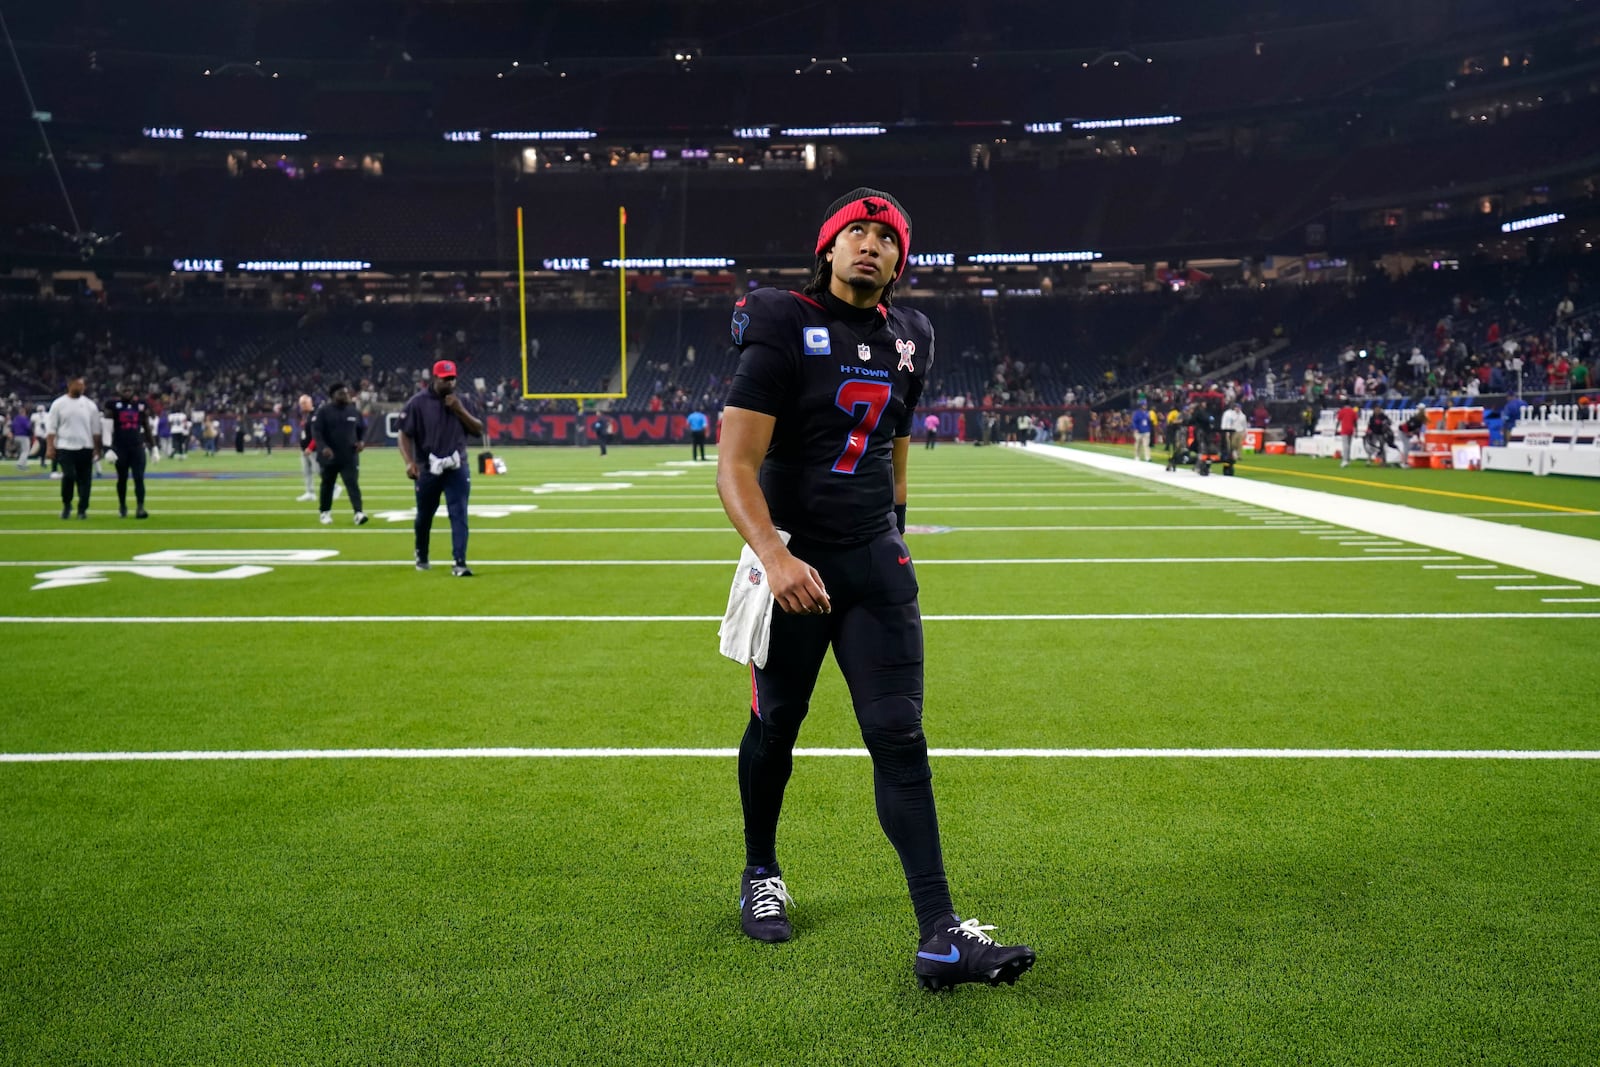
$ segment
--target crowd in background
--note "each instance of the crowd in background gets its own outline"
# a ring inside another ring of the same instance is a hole
[[[997,306],[946,300],[925,307],[941,340],[923,407],[954,412],[1006,412],[990,421],[979,413],[966,436],[992,421],[1002,425],[1001,440],[1017,434],[1013,412],[1026,408],[1033,420],[1022,436],[1038,436],[1065,411],[1075,413],[1074,434],[1099,440],[1127,436],[1127,414],[1143,399],[1157,413],[1181,408],[1191,392],[1211,385],[1246,408],[1313,410],[1349,397],[1358,402],[1430,399],[1457,404],[1506,395],[1575,397],[1600,385],[1593,264],[1580,260],[1539,266],[1496,264],[1459,272],[1422,270],[1398,279],[1376,271],[1355,282],[1273,287],[1236,282],[1166,294],[1117,293]],[[9,420],[58,394],[69,372],[85,375],[91,396],[109,397],[126,381],[160,413],[210,414],[242,426],[245,447],[283,446],[295,433],[294,403],[303,392],[320,403],[331,380],[349,379],[356,402],[367,412],[400,404],[425,384],[425,367],[438,357],[458,361],[463,393],[479,412],[499,418],[578,410],[577,400],[524,398],[521,364],[505,357],[495,316],[469,310],[356,308],[278,319],[170,304],[121,318],[113,309],[12,303],[27,328],[0,338],[0,396]],[[722,338],[726,308],[668,310],[636,345],[628,399],[600,403],[615,412],[717,411],[736,366]],[[546,312],[528,346],[528,376],[547,392],[596,393],[617,390],[615,352],[585,341],[606,312]],[[1160,306],[1169,321],[1192,321],[1194,344],[1154,361],[1143,346],[1151,334],[1130,332],[1124,352],[1093,348],[1109,320],[1136,321]],[[1237,338],[1203,353],[1192,349],[1222,337]],[[1052,344],[1050,326],[1058,325],[1065,342]]]

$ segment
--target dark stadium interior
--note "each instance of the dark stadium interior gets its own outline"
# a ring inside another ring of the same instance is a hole
[[[716,406],[732,368],[724,342],[728,305],[752,285],[799,285],[822,208],[856,185],[892,189],[914,216],[913,265],[897,296],[925,308],[939,332],[934,401],[972,405],[1126,408],[1133,388],[1169,392],[1221,374],[1271,399],[1289,408],[1343,391],[1377,362],[1390,400],[1504,388],[1502,339],[1524,337],[1524,390],[1560,391],[1559,357],[1593,366],[1600,75],[1600,12],[1575,2],[1374,4],[1136,2],[1094,9],[1041,2],[878,4],[864,20],[831,5],[631,0],[173,3],[76,1],[4,10],[15,61],[0,84],[0,397],[30,406],[80,368],[102,392],[113,374],[135,374],[157,402],[263,412],[338,376],[367,382],[369,403],[402,402],[437,355],[457,357],[496,413],[572,408],[572,401],[522,399],[529,392],[609,393],[620,388],[616,298],[617,208],[626,207],[628,258],[662,261],[629,270],[627,411]],[[518,208],[525,219],[530,356],[524,382],[516,284]],[[1410,375],[1412,348],[1424,349],[1434,377]]]

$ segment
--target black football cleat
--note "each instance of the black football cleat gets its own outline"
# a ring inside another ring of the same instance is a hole
[[[983,982],[991,985],[1012,984],[1035,964],[1036,954],[1026,945],[1009,946],[997,944],[986,932],[995,927],[982,925],[975,919],[960,920],[952,916],[953,923],[923,942],[916,954],[914,971],[922,988],[935,991],[951,989],[962,983]]]
[[[759,941],[774,943],[788,941],[792,935],[792,926],[787,914],[787,906],[794,904],[781,877],[774,868],[756,867],[747,869],[742,877],[740,903],[742,929],[747,936]]]

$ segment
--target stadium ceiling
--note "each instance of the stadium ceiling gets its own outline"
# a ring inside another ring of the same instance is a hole
[[[1096,48],[1135,51],[1218,38],[1302,33],[1332,22],[1362,22],[1379,38],[1420,40],[1474,26],[1525,26],[1570,12],[1571,0],[1442,0],[1430,3],[1361,0],[1338,6],[1310,0],[1234,0],[1226,4],[1197,4],[1190,0],[1126,0],[1106,5],[1065,4],[1058,0],[952,0],[933,5],[917,0],[882,0],[859,13],[827,0],[407,0],[254,0],[229,4],[208,0],[59,0],[55,3],[13,4],[5,14],[19,43],[165,54],[331,60],[377,50],[403,50],[408,60],[647,58],[673,54],[675,45],[692,43],[707,57],[756,57],[814,51],[819,55],[969,53],[973,55]]]

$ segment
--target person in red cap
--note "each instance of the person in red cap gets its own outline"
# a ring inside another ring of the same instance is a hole
[[[457,369],[453,360],[439,360],[433,366],[430,384],[406,403],[401,416],[398,442],[407,475],[415,484],[415,566],[418,571],[429,571],[431,527],[442,496],[450,522],[453,559],[452,576],[473,577],[467,562],[468,532],[468,503],[471,485],[466,434],[483,435],[485,426],[465,406],[456,393]]]
[[[910,217],[894,196],[860,187],[829,206],[815,241],[813,277],[800,293],[758,288],[736,303],[730,328],[740,362],[727,394],[716,482],[726,513],[758,561],[746,580],[766,582],[774,601],[764,659],[753,653],[750,714],[737,758],[747,864],[741,876],[741,927],[753,939],[777,943],[791,937],[790,896],[776,854],[777,825],[796,743],[824,657],[830,647],[848,684],[860,730],[872,760],[878,820],[901,860],[920,932],[913,973],[924,988],[941,989],[967,982],[1012,983],[1035,962],[1031,948],[997,944],[976,919],[956,916],[943,864],[926,738],[923,733],[924,653],[917,580],[904,534],[909,440],[933,355],[934,333],[923,313],[894,306],[892,293],[906,266],[912,230]]]

